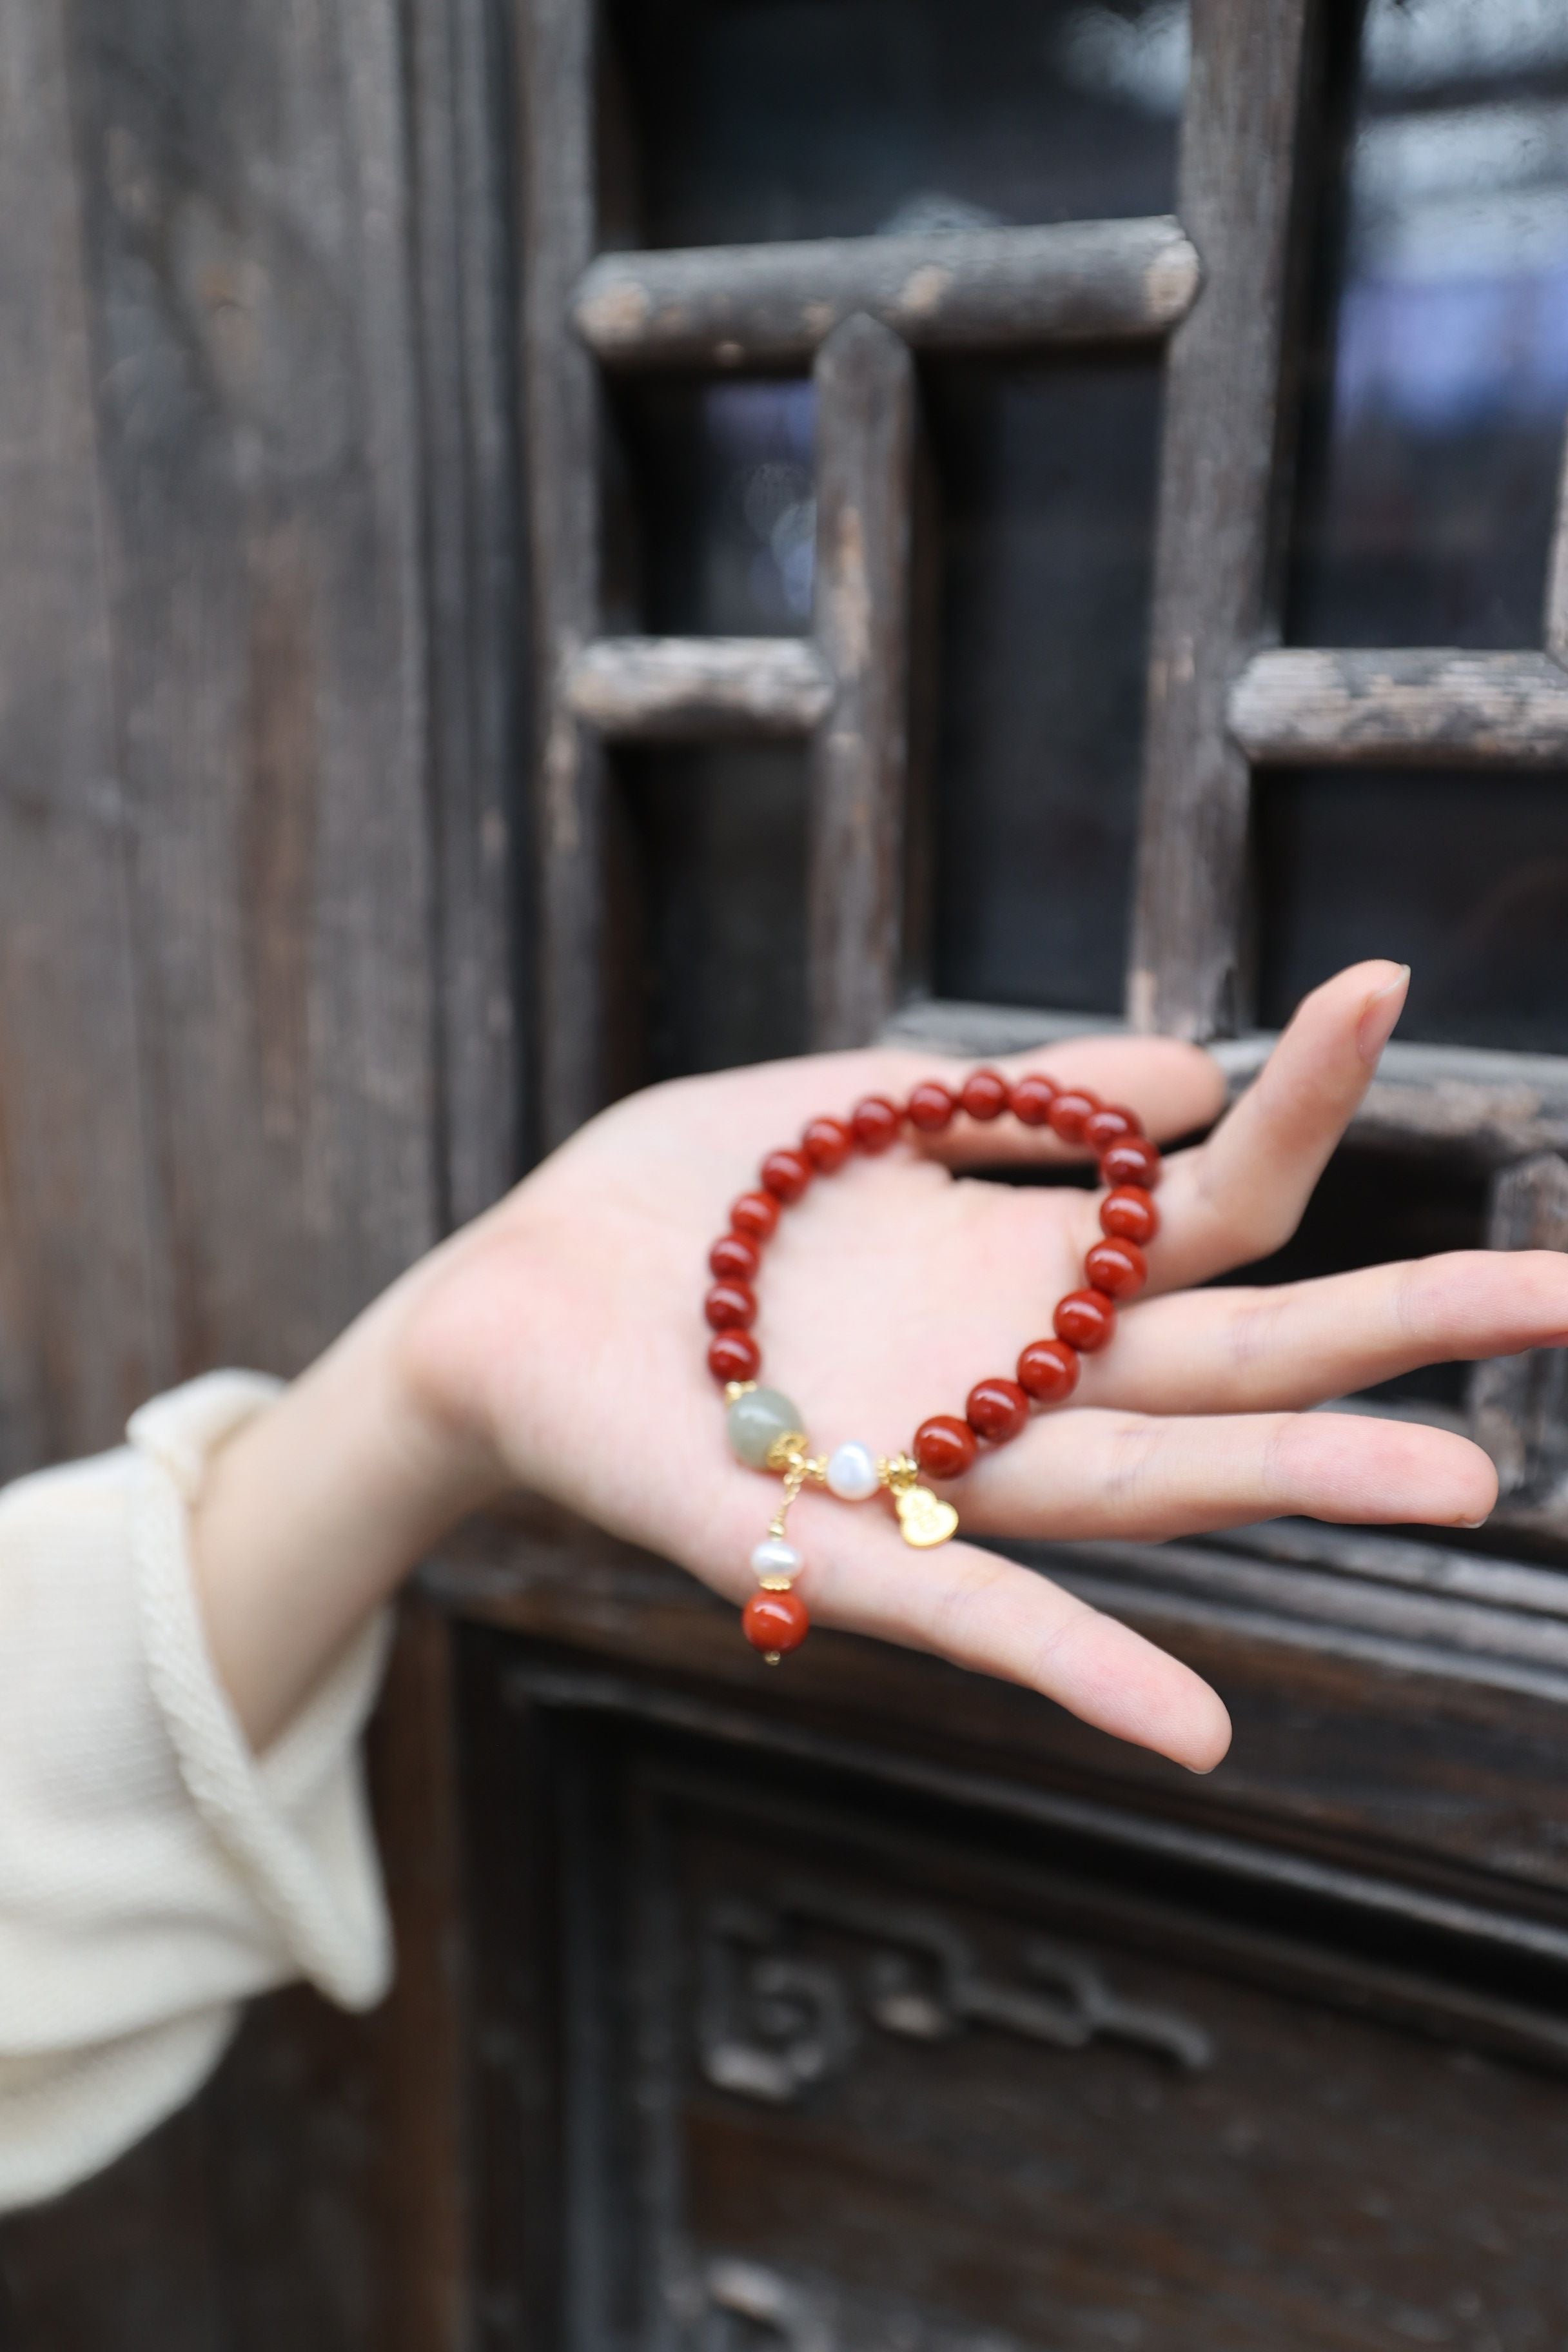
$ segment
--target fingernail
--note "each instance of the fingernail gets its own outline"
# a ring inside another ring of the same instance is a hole
[[[1366,1001],[1358,1023],[1357,1036],[1358,1051],[1366,1066],[1374,1066],[1390,1037],[1404,1007],[1410,976],[1410,966],[1402,965],[1397,976]]]

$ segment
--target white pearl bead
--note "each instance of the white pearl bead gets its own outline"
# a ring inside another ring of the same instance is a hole
[[[878,1491],[879,1483],[875,1458],[868,1446],[857,1441],[847,1441],[835,1449],[826,1465],[826,1483],[830,1491],[840,1499],[858,1501],[868,1498]]]
[[[769,1537],[757,1544],[751,1556],[751,1565],[759,1579],[792,1578],[799,1572],[803,1564],[802,1555],[793,1545],[778,1538]]]

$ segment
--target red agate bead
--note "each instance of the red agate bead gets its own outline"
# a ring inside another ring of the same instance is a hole
[[[769,1192],[752,1192],[742,1195],[731,1206],[731,1223],[735,1231],[759,1241],[768,1239],[776,1228],[779,1213],[779,1203]]]
[[[919,1468],[935,1479],[952,1479],[964,1473],[974,1461],[977,1450],[975,1434],[967,1423],[951,1415],[935,1415],[921,1423],[914,1436],[912,1451]]]
[[[917,1085],[911,1091],[907,1107],[908,1115],[912,1124],[922,1132],[931,1133],[942,1130],[952,1122],[956,1108],[956,1100],[950,1089],[940,1081],[931,1080]]]
[[[1042,1074],[1029,1073],[1015,1081],[1011,1091],[1013,1113],[1024,1126],[1037,1128],[1048,1124],[1050,1107],[1059,1090],[1052,1080]]]
[[[1145,1246],[1159,1230],[1159,1213],[1149,1192],[1136,1186],[1120,1186],[1110,1192],[1100,1206],[1100,1223],[1106,1235],[1129,1240]]]
[[[1082,1139],[1097,1152],[1102,1152],[1112,1143],[1125,1138],[1141,1136],[1142,1131],[1141,1123],[1135,1114],[1120,1106],[1102,1106],[1092,1113],[1085,1122]]]
[[[785,1148],[769,1153],[762,1164],[760,1171],[761,1182],[767,1192],[785,1205],[800,1199],[811,1179],[811,1164],[800,1151]]]
[[[797,1649],[806,1637],[810,1622],[805,1605],[793,1590],[782,1591],[760,1591],[752,1595],[742,1611],[742,1624],[746,1637],[752,1646],[765,1654],[783,1654]]]
[[[1025,1424],[1028,1410],[1028,1397],[1018,1382],[1004,1378],[988,1378],[975,1384],[966,1400],[965,1415],[972,1429],[993,1444],[1002,1444],[1016,1436]]]
[[[1020,1354],[1016,1367],[1017,1380],[1029,1395],[1041,1403],[1056,1403],[1069,1395],[1077,1384],[1079,1368],[1077,1351],[1060,1339],[1038,1339],[1029,1344]]]
[[[846,1122],[831,1117],[821,1117],[809,1121],[802,1135],[801,1148],[813,1168],[823,1173],[836,1172],[843,1166],[852,1150],[855,1139],[851,1129]]]
[[[1093,1245],[1085,1255],[1085,1271],[1091,1285],[1117,1301],[1136,1296],[1147,1281],[1148,1266],[1142,1249],[1130,1240],[1108,1239]]]
[[[959,1098],[963,1111],[977,1121],[988,1122],[995,1119],[1009,1108],[1009,1089],[1006,1082],[998,1072],[989,1068],[983,1068],[971,1073],[963,1082]]]
[[[739,1328],[729,1328],[717,1332],[709,1346],[707,1360],[710,1373],[721,1383],[754,1380],[761,1365],[761,1353],[756,1342],[748,1331]]]
[[[705,1297],[705,1315],[712,1329],[721,1330],[749,1326],[754,1320],[757,1311],[757,1301],[749,1285],[741,1280],[722,1280],[712,1285]]]
[[[884,1096],[869,1096],[858,1104],[851,1116],[850,1124],[857,1145],[866,1153],[875,1155],[886,1150],[897,1138],[901,1125],[901,1115],[894,1104]]]
[[[715,1240],[709,1255],[709,1266],[715,1278],[728,1277],[749,1281],[756,1276],[760,1263],[760,1253],[754,1241],[742,1234],[732,1232]]]
[[[1098,1097],[1084,1088],[1073,1088],[1058,1092],[1050,1105],[1047,1116],[1049,1126],[1058,1136],[1069,1142],[1082,1141],[1087,1119],[1100,1108]]]
[[[1114,1142],[1100,1155],[1100,1171],[1102,1181],[1112,1186],[1131,1183],[1150,1192],[1159,1183],[1161,1172],[1161,1156],[1156,1147],[1143,1138],[1129,1137]]]
[[[1115,1310],[1111,1298],[1096,1288],[1085,1288],[1068,1294],[1058,1302],[1052,1318],[1057,1336],[1081,1352],[1094,1352],[1107,1344],[1114,1330]]]

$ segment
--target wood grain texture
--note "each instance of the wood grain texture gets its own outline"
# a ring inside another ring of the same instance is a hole
[[[630,637],[600,640],[584,648],[567,674],[564,696],[574,715],[608,740],[787,740],[805,734],[820,720],[833,699],[834,681],[818,653],[799,639]]]
[[[1568,1394],[1563,1349],[1540,1349],[1478,1363],[1471,1375],[1469,1402],[1475,1437],[1493,1457],[1502,1496],[1549,1507],[1556,1502],[1558,1519],[1568,1525],[1560,1491],[1568,1478]],[[1494,1181],[1488,1239],[1492,1248],[1568,1250],[1568,1158],[1548,1151],[1503,1170]]]
[[[835,683],[833,702],[813,744],[810,787],[809,967],[813,1042],[819,1049],[864,1044],[873,1038],[897,1002],[902,969],[910,717],[910,641],[917,412],[914,368],[906,344],[875,319],[857,314],[833,331],[816,362],[816,548],[814,594],[814,637]]]
[[[597,368],[569,322],[571,295],[591,257],[595,235],[593,107],[594,47],[591,12],[574,0],[532,0],[519,16],[523,374],[535,677],[539,701],[535,772],[535,856],[539,929],[539,1140],[553,1145],[602,1105],[605,1089],[609,943],[605,935],[605,776],[603,751],[568,707],[563,682],[580,654],[597,634],[600,396]]]
[[[136,11],[33,0],[7,19],[5,92],[18,128],[0,168],[26,171],[12,206],[40,236],[8,239],[5,266],[36,273],[16,300],[37,340],[0,378],[6,453],[31,451],[27,600],[0,617],[12,764],[0,824],[26,819],[3,866],[33,905],[9,909],[0,992],[5,1120],[28,1132],[7,1154],[7,1241],[50,1286],[5,1299],[5,1356],[37,1400],[7,1433],[34,1453],[108,1440],[135,1392],[222,1361],[292,1370],[437,1234],[447,1205],[495,1186],[510,1083],[479,1121],[440,1088],[437,972],[444,913],[497,891],[448,873],[431,837],[433,777],[466,761],[476,811],[508,782],[493,708],[448,725],[468,650],[494,643],[496,555],[485,534],[430,544],[430,485],[493,484],[477,444],[501,429],[489,366],[426,365],[421,336],[447,342],[436,250],[460,194],[481,12],[440,16],[453,45],[451,142],[410,138],[405,39],[431,41],[436,20],[365,0],[241,22],[174,0]],[[259,2007],[203,2099],[97,2184],[5,2229],[0,2248],[20,2352],[166,2343],[202,2350],[453,2343],[450,2144],[434,2133],[442,2045],[423,1999],[422,2096],[399,2096],[399,2070],[421,2046],[297,1992]],[[438,1675],[407,1678],[382,1728],[388,1846],[429,1812],[434,1784],[396,1759],[428,1759],[443,1727]],[[449,1926],[420,1885],[398,1920],[411,1987]]]
[[[1166,332],[1188,310],[1199,286],[1197,257],[1176,220],[1158,217],[969,232],[960,236],[896,236],[604,256],[586,271],[572,299],[578,333],[608,367],[785,365],[810,359],[837,325],[858,312],[876,318],[917,349],[996,352],[1085,341],[1145,341]]]
[[[1201,257],[1203,293],[1172,338],[1167,363],[1140,837],[1127,1010],[1134,1026],[1199,1038],[1234,1030],[1242,1015],[1239,977],[1249,793],[1247,761],[1225,731],[1230,680],[1266,629],[1303,55],[1312,0],[1280,0],[1265,16],[1231,0],[1196,0],[1192,12],[1192,65],[1179,173],[1178,213]]]
[[[1227,717],[1230,737],[1256,764],[1481,764],[1552,768],[1568,763],[1568,672],[1548,655],[1527,653],[1475,654],[1446,649],[1323,651],[1291,648],[1264,652],[1248,662],[1230,694]]]

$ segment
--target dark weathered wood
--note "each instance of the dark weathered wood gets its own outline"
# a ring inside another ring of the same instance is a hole
[[[810,359],[838,323],[859,311],[878,319],[914,347],[935,350],[1005,351],[1070,342],[1145,340],[1165,333],[1189,310],[1199,284],[1198,258],[1177,220],[1161,217],[978,231],[956,236],[843,239],[604,256],[587,270],[573,299],[576,330],[605,364],[613,367],[778,365]]]
[[[1279,0],[1264,24],[1232,0],[1196,0],[1192,11],[1192,71],[1183,139],[1177,211],[1200,256],[1204,293],[1173,337],[1168,355],[1137,886],[1127,1010],[1134,1025],[1199,1038],[1237,1025],[1249,781],[1246,758],[1226,734],[1226,698],[1237,667],[1265,629],[1300,87],[1310,0]]]
[[[1568,1364],[1562,1349],[1541,1349],[1479,1363],[1471,1375],[1470,1403],[1475,1436],[1494,1458],[1503,1496],[1549,1506],[1568,1478]],[[1568,1159],[1550,1151],[1504,1170],[1494,1181],[1489,1236],[1490,1246],[1502,1249],[1568,1249]]]
[[[540,1062],[538,1140],[554,1144],[601,1105],[605,1087],[606,951],[604,902],[605,824],[604,755],[595,739],[573,715],[563,689],[572,665],[598,632],[598,371],[569,321],[571,294],[591,257],[595,238],[592,13],[576,0],[533,0],[519,16],[521,171],[523,227],[521,298],[534,656],[539,716],[535,782]]]
[[[435,277],[457,158],[424,138],[418,179],[433,210],[421,247],[405,100],[410,14],[368,0],[242,21],[171,2],[136,14],[37,0],[6,20],[5,160],[19,228],[0,267],[34,275],[5,315],[32,322],[0,360],[10,544],[27,573],[0,616],[7,767],[4,1021],[8,1234],[29,1278],[6,1303],[8,1355],[34,1399],[8,1433],[30,1452],[107,1441],[138,1393],[218,1362],[292,1370],[438,1234],[444,1200],[493,1188],[510,1086],[459,1153],[437,1087],[431,774],[468,761],[475,812],[497,797],[498,729],[441,722],[465,661],[458,603],[490,560],[472,540],[432,550],[426,491],[494,481],[474,449],[457,450],[435,373],[420,378],[420,332],[445,340],[451,319],[416,307],[410,253]],[[428,2263],[450,2217],[458,2174],[431,2132],[442,2046],[424,2009],[427,2097],[397,2099],[410,2052],[301,1991],[261,2006],[199,2104],[79,2197],[7,2226],[1,2252],[28,2352],[174,2342],[198,2349],[406,2342],[416,2315],[425,2352],[456,2340]],[[449,1926],[422,1888],[400,1921],[412,1985]],[[426,1756],[441,1716],[429,1676],[385,1726]],[[494,398],[475,375],[466,384],[472,436]],[[395,1848],[410,1776],[383,1824]],[[72,179],[64,98],[69,88],[80,194]],[[402,2202],[420,2228],[378,2226]],[[430,628],[429,554],[443,620]],[[477,895],[453,875],[447,909]]]
[[[813,1039],[819,1047],[856,1045],[872,1039],[897,1001],[903,958],[903,909],[910,713],[910,637],[915,450],[918,423],[913,364],[906,344],[873,318],[858,314],[834,330],[816,360],[816,550],[814,614],[815,638],[835,682],[833,702],[814,742],[811,771],[809,949]]]
[[[1233,740],[1257,764],[1376,764],[1559,766],[1568,762],[1568,673],[1546,654],[1472,654],[1449,650],[1322,651],[1289,648],[1260,653],[1247,666],[1230,695],[1227,721]]]
[[[795,638],[632,638],[603,639],[586,647],[572,666],[565,681],[566,700],[574,716],[607,739],[629,740],[690,740],[789,738],[807,734],[833,700],[834,680],[812,646]]]
[[[506,16],[488,0],[419,0],[408,14],[410,142],[426,593],[429,772],[438,939],[442,1159],[446,1220],[460,1223],[489,1204],[519,1172],[521,1039],[513,999],[523,776],[532,718],[527,667],[515,655],[526,636],[516,435],[515,292],[510,170],[510,62]]]
[[[63,16],[48,0],[30,0],[0,20],[0,196],[13,226],[0,249],[0,446],[6,550],[0,602],[0,1475],[117,1440],[129,1410],[170,1371],[174,1355],[164,1227],[153,1154],[154,1116],[143,1085],[147,1038],[134,947],[131,877],[136,823],[118,760],[112,636],[92,401],[94,377],[80,196],[73,161]]]

